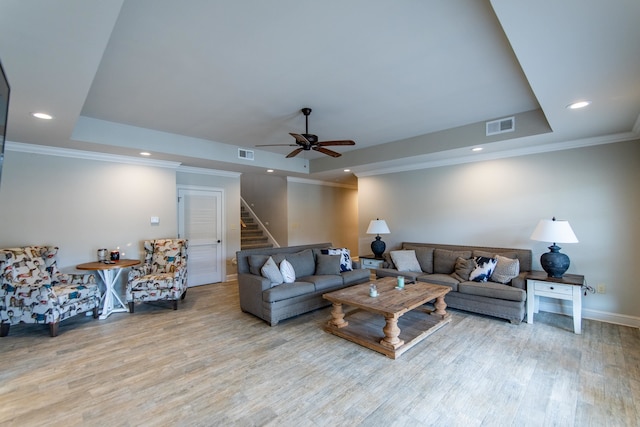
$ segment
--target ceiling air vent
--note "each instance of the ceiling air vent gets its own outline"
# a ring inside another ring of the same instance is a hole
[[[515,117],[509,117],[487,122],[486,123],[486,136],[494,135],[509,132],[513,132],[515,129]]]
[[[243,149],[239,148],[238,151],[238,156],[240,159],[251,160],[253,161],[254,159],[254,151],[250,150]]]

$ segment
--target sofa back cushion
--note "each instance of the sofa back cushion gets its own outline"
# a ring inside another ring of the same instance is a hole
[[[449,274],[454,273],[456,261],[458,257],[465,259],[471,258],[472,254],[472,250],[449,250],[436,248],[434,251],[434,262],[433,269],[435,274]]]
[[[305,250],[295,253],[285,255],[285,259],[290,263],[295,271],[296,277],[301,277],[310,276],[314,274],[315,270],[315,259],[313,253],[311,249],[305,249]]]
[[[433,263],[433,259],[434,247],[424,247],[407,244],[403,244],[403,249],[408,250],[414,250],[422,271],[426,273],[432,274],[434,271]]]
[[[250,261],[250,257],[256,255],[266,255],[261,267],[269,256],[272,256],[275,262],[279,264],[278,257],[282,256],[283,258],[287,254],[299,252],[306,249],[323,249],[332,247],[332,243],[328,242],[327,243],[323,243],[274,248],[260,248],[240,250],[236,252],[237,270],[238,274],[246,274],[250,273],[260,275],[259,269],[257,272],[251,271]]]

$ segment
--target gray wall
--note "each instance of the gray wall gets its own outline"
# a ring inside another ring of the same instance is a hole
[[[175,169],[11,151],[6,151],[0,190],[0,247],[35,245],[55,245],[60,247],[58,256],[60,268],[72,270],[77,264],[95,260],[97,249],[102,248],[114,249],[118,246],[126,258],[139,259],[142,252],[141,242],[145,239],[171,237],[177,234]],[[150,225],[150,216],[159,216],[160,225]]]
[[[358,190],[354,187],[347,187],[317,184],[312,181],[291,179],[290,177],[288,184],[289,245],[297,245],[324,242],[332,242],[335,247],[346,247],[350,249],[352,256],[358,256]]]
[[[366,228],[370,220],[376,217],[386,219],[392,233],[383,237],[388,249],[406,241],[532,248],[534,256],[534,268],[540,269],[539,257],[551,244],[529,240],[531,234],[539,219],[555,217],[569,221],[580,243],[560,245],[572,261],[568,273],[584,274],[589,285],[606,284],[606,294],[590,294],[582,299],[586,317],[640,326],[640,294],[635,262],[637,243],[640,239],[640,197],[637,187],[640,182],[640,140],[505,159],[360,178],[358,195],[360,251],[368,251],[372,236],[366,235]]]

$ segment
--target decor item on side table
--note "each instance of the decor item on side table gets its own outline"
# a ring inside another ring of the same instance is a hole
[[[384,252],[386,248],[386,244],[381,240],[380,234],[389,234],[390,231],[385,221],[379,219],[373,220],[372,219],[366,232],[368,234],[376,234],[376,238],[371,244],[371,249],[373,253],[376,258],[380,258]]]
[[[549,248],[550,252],[543,254],[540,259],[541,266],[547,272],[548,277],[557,278],[561,278],[570,266],[570,258],[566,254],[558,252],[561,248],[555,243],[577,243],[578,240],[567,220],[557,220],[554,216],[551,220],[545,219],[541,219],[531,236],[532,240],[547,242],[554,242]]]

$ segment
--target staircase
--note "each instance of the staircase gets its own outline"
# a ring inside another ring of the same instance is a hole
[[[251,214],[241,205],[241,249],[269,248],[273,247],[273,244],[269,243],[269,239],[263,232],[263,231],[255,221]]]

